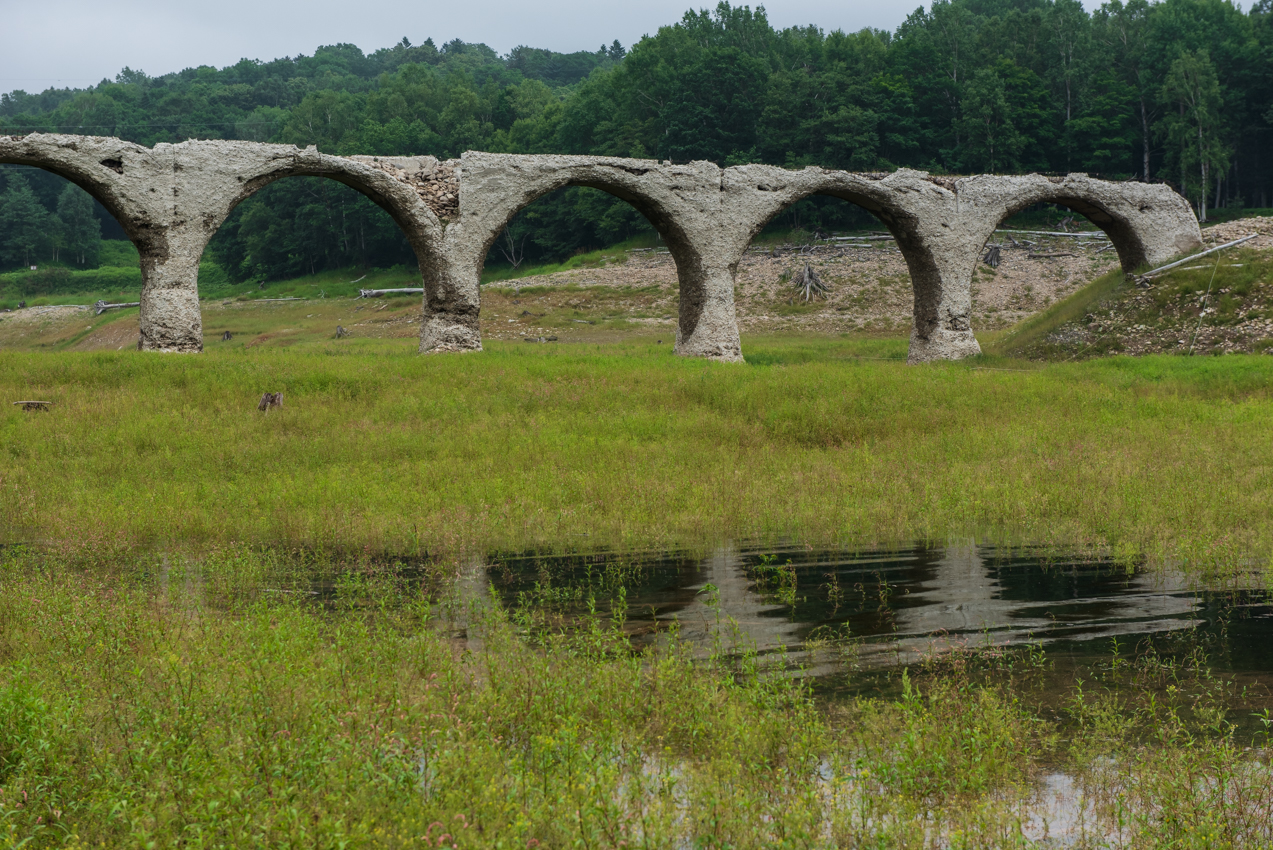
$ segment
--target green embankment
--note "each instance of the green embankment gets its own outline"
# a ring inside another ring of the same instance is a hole
[[[1122,269],[1116,269],[1105,274],[1061,300],[1003,332],[980,334],[986,354],[1008,357],[1016,356],[1025,351],[1068,323],[1079,320],[1095,306],[1106,299],[1116,295],[1126,284],[1126,277]]]

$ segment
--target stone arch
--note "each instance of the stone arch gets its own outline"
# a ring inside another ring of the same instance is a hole
[[[154,258],[167,250],[165,229],[154,220],[146,189],[125,179],[123,161],[150,152],[146,148],[112,138],[32,134],[27,136],[0,136],[0,164],[25,165],[58,175],[84,190],[107,210],[137,249],[140,257],[143,280],[154,270]]]
[[[1117,253],[1124,272],[1131,273],[1144,266],[1162,263],[1201,245],[1200,227],[1188,202],[1167,185],[1095,180],[1084,174],[1048,177],[1032,174],[1017,177],[985,175],[959,179],[958,192],[961,201],[968,202],[981,213],[975,237],[977,253],[1005,219],[1036,203],[1053,203],[1067,208],[1083,216],[1107,234]]]
[[[507,155],[467,152],[462,156],[461,215],[459,223],[448,228],[447,241],[456,259],[474,280],[479,276],[488,252],[503,230],[520,210],[555,190],[572,185],[598,189],[631,204],[660,233],[676,264],[680,289],[680,303],[676,341],[677,354],[729,361],[742,360],[733,308],[732,276],[722,288],[721,267],[711,231],[717,212],[720,169],[712,163],[698,162],[675,166],[654,161],[603,157]]]
[[[748,165],[725,169],[722,185],[727,204],[735,211],[733,217],[744,225],[730,249],[734,269],[753,238],[782,210],[813,194],[835,197],[864,208],[882,222],[894,238],[909,270],[914,297],[913,321],[909,362],[960,358],[981,353],[970,326],[971,301],[969,287],[952,286],[943,262],[957,236],[939,214],[952,205],[953,194],[924,173],[905,169],[888,174],[862,174],[811,167],[795,172],[772,166]]]
[[[449,175],[451,171],[432,157],[341,157],[319,153],[313,146],[305,150],[275,145],[256,145],[258,157],[234,175],[235,186],[207,216],[203,249],[236,206],[268,185],[289,177],[319,177],[331,179],[353,188],[387,212],[406,237],[417,259],[424,290],[420,351],[452,351],[481,350],[478,322],[478,297],[476,288],[459,287],[443,244],[444,224],[418,187],[436,175]]]

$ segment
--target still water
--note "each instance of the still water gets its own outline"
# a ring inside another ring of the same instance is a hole
[[[599,553],[574,555],[498,554],[487,558],[482,582],[489,580],[507,606],[521,605],[567,622],[593,604],[598,611],[627,618],[624,626],[637,646],[659,640],[672,626],[699,651],[752,651],[762,657],[780,655],[787,670],[820,677],[853,670],[878,670],[911,664],[957,649],[1039,645],[1054,659],[1105,656],[1181,639],[1206,650],[1211,668],[1241,677],[1273,674],[1273,598],[1263,589],[1208,590],[1187,584],[1182,578],[1109,558],[971,545],[942,547],[918,546],[903,550],[852,552],[766,545],[723,546],[704,558],[670,553]],[[810,642],[852,647],[852,653],[809,652]]]

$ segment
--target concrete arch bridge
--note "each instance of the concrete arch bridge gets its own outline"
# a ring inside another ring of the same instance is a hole
[[[323,176],[352,186],[386,210],[402,229],[418,257],[424,291],[420,351],[480,351],[479,278],[487,251],[517,211],[553,190],[571,185],[598,188],[631,203],[659,230],[675,261],[681,290],[676,352],[730,362],[742,359],[733,298],[735,271],[750,241],[784,208],[812,194],[830,195],[865,207],[889,229],[906,260],[915,292],[910,362],[963,358],[980,352],[970,321],[972,275],[985,243],[1002,220],[1033,203],[1054,202],[1083,215],[1108,234],[1126,271],[1162,261],[1201,245],[1200,228],[1187,201],[1165,185],[1109,182],[1078,174],[1062,177],[982,175],[952,179],[906,169],[887,174],[865,174],[815,168],[793,171],[761,164],[722,168],[708,161],[685,164],[608,157],[469,153],[443,163],[432,157],[334,156],[309,148],[236,141],[192,141],[149,148],[114,138],[36,134],[0,138],[0,163],[35,166],[59,174],[88,191],[117,219],[140,253],[143,279],[139,349],[196,353],[203,348],[197,277],[200,258],[213,235],[239,203],[272,182],[290,176]]]

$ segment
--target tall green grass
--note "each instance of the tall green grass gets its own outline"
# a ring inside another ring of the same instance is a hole
[[[344,566],[322,605],[311,603],[313,570],[288,559],[225,548],[189,561],[86,549],[77,560],[0,551],[0,847],[613,848],[1023,847],[1043,838],[1052,806],[1037,790],[1042,775],[1060,768],[1072,782],[1067,839],[1079,846],[1258,847],[1273,841],[1273,801],[1266,759],[1267,735],[1239,735],[1225,716],[1235,685],[1211,677],[1202,658],[1122,657],[1039,705],[1039,684],[1051,662],[1040,650],[957,653],[905,672],[898,697],[818,703],[802,681],[777,675],[749,648],[730,644],[728,616],[719,617],[722,648],[698,662],[673,628],[652,650],[634,651],[620,621],[592,615],[565,631],[543,620],[533,607],[506,609],[456,591],[437,564],[422,585],[406,571],[364,559]]]
[[[1267,439],[1273,357],[1111,359],[1017,371],[979,368],[986,360],[912,367],[899,363],[906,341],[796,340],[745,339],[746,366],[681,359],[653,343],[542,346],[491,343],[481,355],[417,356],[409,342],[331,341],[286,349],[238,348],[179,357],[134,353],[0,353],[0,387],[5,401],[39,397],[55,402],[49,414],[0,408],[0,538],[72,547],[120,540],[132,545],[178,548],[239,541],[382,549],[404,552],[589,545],[694,545],[729,538],[782,535],[829,543],[879,543],[983,534],[1007,540],[1118,548],[1201,569],[1265,563],[1273,549],[1273,443]],[[255,403],[264,391],[285,392],[285,408],[260,414]]]

